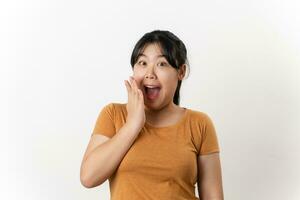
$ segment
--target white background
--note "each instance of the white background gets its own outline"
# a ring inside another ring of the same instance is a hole
[[[181,93],[181,106],[206,112],[212,119],[217,131],[221,149],[224,195],[226,200],[283,200],[300,200],[300,165],[299,158],[300,120],[300,80],[300,5],[299,1],[258,0],[246,1],[231,0],[223,1],[90,1],[27,0],[29,1],[0,1],[0,29],[1,147],[1,194],[0,199],[52,200],[109,199],[109,191],[108,182],[93,189],[86,189],[80,184],[79,173],[81,160],[99,112],[104,105],[110,102],[126,102],[127,96],[124,80],[131,74],[130,56],[135,44],[144,33],[157,29],[168,30],[174,33],[186,44],[191,71],[189,76],[183,83]]]

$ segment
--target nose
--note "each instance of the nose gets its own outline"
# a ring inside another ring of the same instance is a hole
[[[147,79],[155,79],[155,75],[152,73],[147,73],[145,77]]]
[[[156,77],[155,73],[154,75],[154,71],[153,67],[149,67],[149,68],[146,73],[145,78],[148,79],[155,79]]]

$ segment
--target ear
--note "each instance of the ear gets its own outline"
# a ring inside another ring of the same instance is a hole
[[[184,64],[180,66],[178,70],[178,79],[181,80],[184,78],[186,70],[186,64]]]

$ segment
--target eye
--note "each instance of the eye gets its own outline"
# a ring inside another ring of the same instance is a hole
[[[160,61],[159,66],[166,66],[169,65],[165,62],[161,62]]]
[[[143,61],[139,61],[138,64],[140,65],[144,65],[146,63]]]

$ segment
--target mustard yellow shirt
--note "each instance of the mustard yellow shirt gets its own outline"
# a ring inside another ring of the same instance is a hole
[[[146,122],[144,126],[133,144],[126,154],[118,167],[114,173],[109,179],[110,192],[111,200],[193,200],[198,199],[195,195],[195,186],[198,177],[197,156],[220,151],[216,132],[212,121],[208,115],[202,112],[186,108],[185,114],[176,124],[165,127],[154,127]],[[126,104],[118,103],[110,103],[103,107],[98,117],[92,134],[101,134],[111,138],[125,124],[127,115]]]

